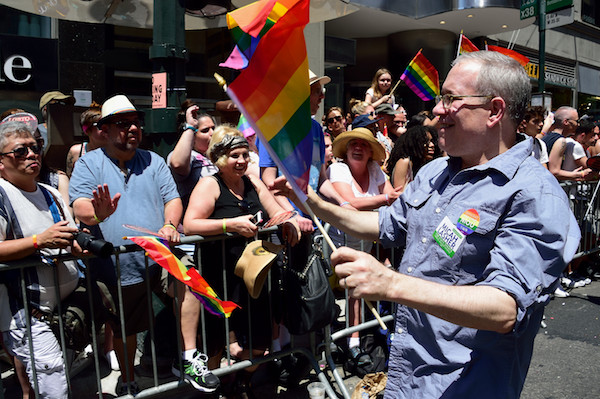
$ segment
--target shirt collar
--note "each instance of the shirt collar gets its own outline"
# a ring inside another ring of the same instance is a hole
[[[509,149],[503,153],[496,156],[484,164],[475,166],[466,170],[475,170],[484,171],[490,169],[494,169],[501,173],[509,180],[513,178],[520,166],[533,152],[533,139],[521,133],[517,133],[515,144]],[[449,160],[449,168],[452,175],[460,170],[461,160],[460,158],[451,158]]]

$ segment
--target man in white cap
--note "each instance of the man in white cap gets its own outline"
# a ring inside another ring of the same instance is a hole
[[[99,228],[103,238],[118,246],[129,243],[122,238],[132,233],[122,226],[128,224],[146,228],[173,242],[179,242],[179,235],[176,230],[182,216],[182,203],[172,176],[164,160],[158,154],[138,148],[142,137],[143,113],[135,108],[126,96],[118,95],[109,99],[103,104],[101,118],[96,124],[107,140],[104,148],[89,152],[78,160],[71,179],[70,196],[76,217],[88,226]],[[134,379],[134,361],[136,345],[135,333],[149,329],[149,324],[145,283],[145,264],[143,251],[119,255],[124,313],[127,354],[125,354],[120,322],[112,326],[115,332],[115,348],[122,372],[122,382],[116,389],[117,395],[139,391]],[[151,284],[155,288],[160,285],[160,267],[153,263],[150,268]],[[214,391],[218,386],[218,380],[203,367],[205,383]],[[111,192],[116,194],[111,198]]]

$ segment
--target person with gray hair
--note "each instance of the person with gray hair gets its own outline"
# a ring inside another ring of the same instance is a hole
[[[319,217],[350,234],[371,240],[378,239],[385,247],[406,247],[398,270],[388,269],[369,254],[342,247],[333,253],[331,259],[342,286],[354,297],[372,300],[386,300],[398,303],[385,398],[519,398],[532,356],[533,342],[543,316],[543,310],[556,286],[561,272],[574,255],[580,239],[580,232],[566,196],[554,177],[532,156],[533,140],[515,132],[530,95],[531,86],[525,71],[516,61],[497,53],[478,51],[458,57],[447,76],[433,112],[439,119],[439,146],[450,156],[435,159],[422,167],[403,193],[391,206],[381,208],[377,213],[356,211],[331,205],[309,191],[308,204]],[[283,194],[293,195],[282,179],[272,186]]]
[[[20,269],[0,272],[0,287],[4,297],[0,299],[0,330],[7,348],[24,365],[30,382],[36,377],[39,396],[46,398],[68,398],[68,389],[61,347],[48,322],[48,316],[52,314],[61,298],[65,298],[78,287],[79,277],[76,261],[52,261],[60,253],[71,252],[78,255],[82,252],[73,235],[78,231],[66,204],[57,190],[36,180],[40,172],[42,147],[37,143],[28,126],[22,122],[5,122],[0,125],[0,213],[0,262],[4,263],[36,255],[40,261],[38,266],[24,269],[24,280],[20,276]],[[32,334],[28,333],[25,308],[28,307]],[[27,301],[22,297],[22,289],[27,290]],[[27,389],[27,382],[21,381],[23,390]],[[58,280],[54,281],[56,267]]]

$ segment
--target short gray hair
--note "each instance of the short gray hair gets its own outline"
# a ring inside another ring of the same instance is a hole
[[[12,121],[0,124],[0,151],[3,150],[8,143],[9,139],[13,137],[33,137],[32,133],[24,122]]]
[[[454,66],[467,62],[471,62],[478,63],[481,67],[474,86],[479,94],[484,95],[497,96],[503,98],[507,106],[509,116],[516,126],[521,122],[524,116],[531,97],[531,85],[530,80],[523,67],[515,60],[498,52],[488,51],[477,51],[464,54],[458,57],[452,64]]]

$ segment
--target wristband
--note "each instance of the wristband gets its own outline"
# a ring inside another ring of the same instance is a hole
[[[35,233],[32,237],[33,241],[33,246],[35,249],[39,249],[39,246],[37,242],[37,236]]]
[[[96,215],[95,213],[93,216],[93,217],[95,221],[99,224],[102,223],[103,220],[100,220]]]
[[[224,218],[222,223],[223,233],[224,234],[226,234],[227,233],[226,228],[226,219]]]
[[[341,207],[346,206],[344,205],[349,205],[350,203],[349,201],[345,201],[341,203],[340,206]]]
[[[168,227],[174,229],[172,230],[176,230],[176,227],[171,223],[166,223],[168,224],[164,224],[163,227]]]
[[[186,123],[184,130],[188,130],[189,129],[193,131],[193,132],[197,132],[198,130],[197,128],[191,125]]]

